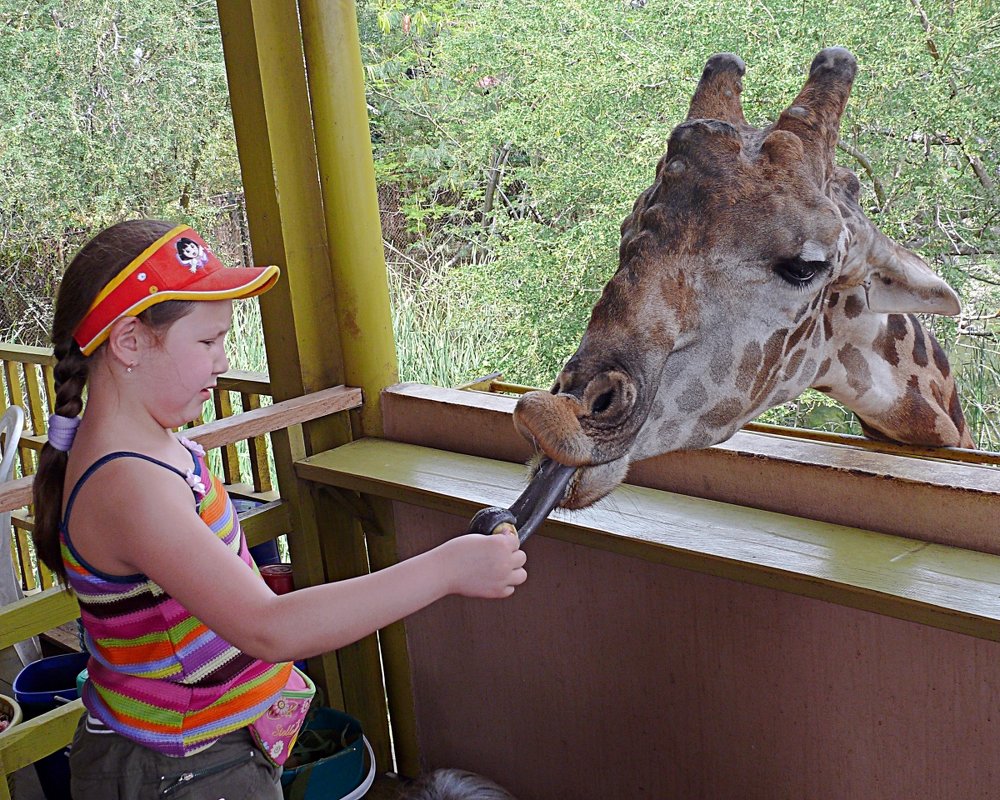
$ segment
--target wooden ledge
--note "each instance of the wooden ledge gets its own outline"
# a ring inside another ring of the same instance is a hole
[[[872,449],[742,430],[725,442],[708,448],[670,453],[631,464],[627,481],[631,484],[854,527],[1000,555],[1000,538],[996,534],[996,510],[1000,497],[1000,468],[884,453]],[[524,464],[533,454],[531,446],[516,432],[511,418],[516,398],[409,383],[390,387],[381,394],[386,439]]]
[[[555,511],[539,534],[628,556],[781,590],[1000,642],[1000,556],[631,485],[622,485],[593,508],[577,512]],[[384,440],[364,439],[296,462],[296,473],[303,479],[468,517],[485,505],[509,506],[525,485],[525,470],[521,465]]]

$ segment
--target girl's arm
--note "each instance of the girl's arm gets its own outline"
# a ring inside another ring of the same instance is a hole
[[[182,482],[154,465],[133,461],[128,464],[128,476],[121,481],[103,480],[100,488],[118,497],[104,495],[100,508],[111,516],[105,529],[116,531],[113,554],[121,564],[148,576],[216,633],[248,654],[271,662],[300,659],[343,647],[450,594],[489,598],[507,597],[526,579],[525,556],[515,535],[464,535],[384,570],[347,580],[307,588],[278,596],[204,524],[193,507],[191,492]],[[110,478],[124,471],[109,464],[102,471]]]

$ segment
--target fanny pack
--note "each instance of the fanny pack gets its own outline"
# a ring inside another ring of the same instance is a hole
[[[316,686],[305,673],[293,666],[289,678],[278,699],[268,708],[266,712],[249,726],[252,737],[268,760],[276,766],[282,766],[290,753],[305,719],[311,702],[316,692]]]

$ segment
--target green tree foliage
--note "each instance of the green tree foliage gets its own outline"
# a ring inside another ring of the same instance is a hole
[[[96,231],[125,217],[150,216],[180,220],[211,229],[240,184],[215,3],[203,1],[183,3],[142,0],[111,2],[107,0],[0,0],[0,198],[0,267],[5,288],[0,326],[4,337],[40,344],[49,323],[52,290],[73,252]]]
[[[996,373],[996,341],[963,335],[984,332],[998,305],[1000,221],[998,214],[1000,86],[998,4],[939,0],[756,1],[737,3],[714,0],[621,0],[589,4],[575,0],[482,0],[424,9],[424,28],[403,25],[419,8],[368,4],[362,7],[379,176],[404,188],[403,210],[418,240],[410,251],[425,261],[448,264],[445,281],[470,298],[470,318],[484,308],[503,309],[504,322],[495,341],[485,343],[480,369],[502,369],[510,380],[546,386],[575,348],[601,287],[617,267],[618,226],[638,194],[649,184],[672,127],[683,119],[705,60],[715,51],[737,52],[748,62],[743,104],[750,122],[761,125],[775,117],[800,88],[813,55],[824,46],[843,44],[857,55],[861,69],[843,122],[840,161],[862,178],[866,211],[888,235],[917,249],[965,295],[966,313],[961,323],[933,320],[936,330],[958,364],[986,359]],[[845,428],[850,418],[814,392],[771,416],[776,420]],[[996,382],[985,391],[995,399],[977,409],[979,384],[968,387],[970,416],[987,418],[996,408]],[[981,369],[962,379],[990,381]]]
[[[995,336],[1000,293],[998,193],[1000,154],[1000,12],[996,0],[547,0],[358,0],[374,151],[404,377],[453,383],[495,370],[522,384],[547,385],[578,342],[602,286],[617,266],[618,225],[649,182],[673,126],[682,120],[704,62],[714,51],[736,51],[748,64],[744,96],[747,118],[758,125],[772,119],[799,89],[812,56],[823,46],[842,43],[857,55],[861,69],[843,124],[840,160],[862,178],[866,210],[889,235],[917,249],[964,294],[963,319],[932,321],[960,374],[966,407],[984,444],[1000,447],[1000,364]],[[239,223],[239,178],[215,2],[204,0],[0,0],[0,278],[5,286],[0,307],[0,338],[41,344],[50,319],[51,293],[70,255],[93,232],[126,216],[160,216],[192,222],[238,260],[242,235],[219,236]],[[770,415],[783,422],[838,428],[850,426],[850,416],[813,392]]]

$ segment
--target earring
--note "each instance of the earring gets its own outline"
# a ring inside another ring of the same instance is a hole
[[[132,365],[128,365],[126,369],[126,372],[130,374],[133,372],[133,367]]]

